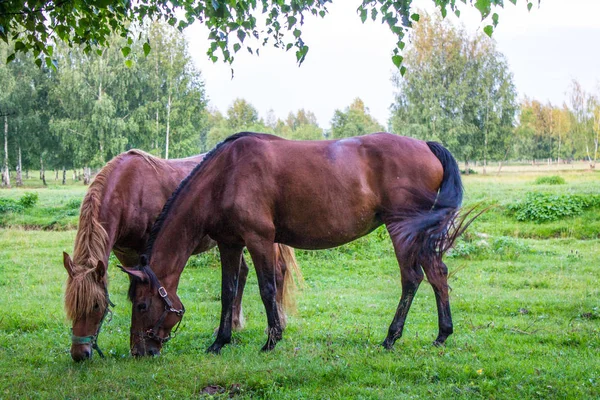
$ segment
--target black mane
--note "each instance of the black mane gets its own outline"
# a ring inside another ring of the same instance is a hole
[[[226,145],[240,138],[247,137],[261,137],[263,134],[251,132],[239,132],[228,137],[216,145],[213,149],[209,151],[203,159],[189,174],[178,186],[168,199],[151,229],[150,237],[146,247],[145,253],[149,260],[154,243],[158,234],[161,229],[173,203],[192,178],[199,173],[208,162],[221,152]]]

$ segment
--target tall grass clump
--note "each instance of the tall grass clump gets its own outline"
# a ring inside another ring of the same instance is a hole
[[[518,221],[530,221],[538,223],[542,223],[580,215],[585,209],[600,206],[600,196],[596,195],[566,194],[560,195],[536,192],[528,192],[524,200],[508,205],[508,211],[514,215]]]
[[[0,198],[0,214],[11,212],[21,212],[26,209],[34,207],[38,200],[38,193],[25,193],[19,200],[15,200],[6,198]]]
[[[537,178],[534,183],[537,185],[558,185],[565,184],[566,182],[564,178],[559,176],[543,176]]]

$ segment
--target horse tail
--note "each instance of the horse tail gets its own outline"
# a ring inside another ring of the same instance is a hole
[[[295,257],[295,253],[294,249],[288,246],[280,244],[277,244],[277,251],[278,255],[277,260],[277,264],[281,266],[285,266],[285,271],[283,287],[283,293],[282,297],[285,310],[293,312],[296,310],[296,301],[295,297],[299,284],[302,288],[304,285],[304,279]]]
[[[405,251],[409,262],[420,265],[429,264],[436,261],[440,261],[445,252],[450,249],[456,240],[480,213],[471,218],[467,222],[467,217],[472,213],[473,208],[460,216],[460,212],[464,191],[457,162],[449,151],[440,144],[435,142],[427,142],[428,147],[441,163],[443,168],[443,177],[436,196],[426,192],[417,193],[421,199],[420,207],[393,213],[388,218],[386,222],[388,229],[396,247]]]

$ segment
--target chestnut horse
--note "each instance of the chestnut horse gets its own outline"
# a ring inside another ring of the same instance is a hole
[[[76,235],[73,260],[67,253],[63,253],[64,265],[68,273],[65,297],[65,306],[68,318],[72,321],[72,337],[71,356],[77,362],[91,357],[94,348],[102,355],[96,341],[103,321],[109,312],[111,303],[108,296],[107,265],[111,250],[124,266],[135,266],[146,247],[152,225],[169,197],[188,173],[196,167],[205,155],[182,159],[166,160],[157,158],[138,150],[131,150],[115,157],[100,171],[89,188],[81,206],[78,231]],[[292,292],[287,290],[290,274],[285,273],[287,267],[299,274],[292,249],[282,248],[278,268],[278,283],[285,294],[291,296]],[[233,312],[234,326],[240,329],[243,323],[241,300],[248,269],[242,257],[240,283]],[[204,251],[214,246],[215,242],[206,236],[198,240],[188,255]],[[284,300],[281,295],[277,304],[282,304]]]
[[[160,271],[164,286],[171,293],[175,293],[179,276],[190,253],[204,236],[208,235],[216,241],[220,251],[222,267],[222,310],[218,335],[207,351],[217,353],[231,340],[233,302],[239,277],[239,260],[245,245],[253,260],[268,321],[268,339],[262,350],[272,350],[282,336],[276,299],[274,241],[303,249],[322,249],[336,247],[368,234],[384,223],[391,237],[401,274],[402,292],[400,301],[383,346],[389,349],[402,334],[404,323],[412,301],[425,273],[434,290],[437,305],[439,332],[435,344],[442,344],[453,331],[448,292],[447,271],[442,256],[466,227],[465,216],[458,217],[463,195],[463,190],[457,162],[441,144],[383,133],[330,141],[292,141],[266,134],[243,132],[231,136],[214,148],[181,184],[168,201],[152,229],[147,255],[148,263],[128,272],[138,278],[130,289],[134,303],[160,302],[156,280],[150,276]],[[134,330],[144,330],[152,327],[162,311],[159,307],[143,316],[134,306]],[[169,330],[178,320],[174,317],[165,328]]]

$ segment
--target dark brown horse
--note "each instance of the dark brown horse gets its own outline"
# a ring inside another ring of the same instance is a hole
[[[71,356],[77,362],[91,357],[94,348],[100,352],[96,341],[103,321],[109,311],[107,271],[108,260],[111,249],[122,264],[131,267],[135,266],[146,247],[152,225],[171,194],[194,167],[203,159],[204,155],[184,159],[162,160],[138,150],[131,150],[114,158],[96,176],[82,203],[73,260],[64,252],[64,265],[68,273],[65,297],[66,314],[72,322],[72,337]],[[286,266],[297,272],[292,249],[284,248],[278,264],[278,285],[287,293],[293,293],[283,287],[290,282]],[[242,257],[240,266],[241,275],[233,312],[234,327],[241,328],[243,322],[241,300],[248,269]],[[215,242],[206,236],[198,240],[188,255],[204,251],[214,246]],[[279,305],[285,300],[279,297]]]
[[[244,246],[248,248],[255,266],[269,327],[268,339],[262,350],[272,350],[282,335],[276,302],[274,241],[303,249],[325,249],[345,244],[369,233],[382,224],[387,226],[401,271],[402,295],[383,347],[390,348],[400,336],[413,298],[425,273],[434,290],[438,309],[439,332],[435,344],[442,344],[453,331],[448,295],[447,270],[441,257],[466,226],[464,217],[458,217],[463,193],[458,167],[452,156],[441,144],[383,133],[332,141],[289,141],[271,135],[252,133],[240,133],[230,137],[213,149],[182,183],[166,204],[152,231],[147,254],[149,263],[129,272],[139,278],[130,293],[135,303],[160,302],[157,280],[152,277],[154,271],[164,286],[174,297],[179,277],[190,253],[205,234],[217,241],[222,261],[222,310],[218,335],[207,351],[216,353],[231,340],[233,302],[239,277],[239,262]],[[134,307],[134,330],[150,329],[163,312],[160,307],[143,315]],[[174,316],[164,327],[168,330],[179,320]]]

